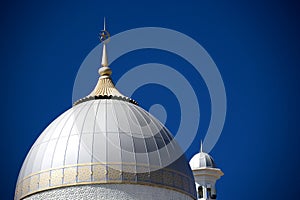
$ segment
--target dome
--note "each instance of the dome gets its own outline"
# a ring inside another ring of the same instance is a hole
[[[108,65],[106,50],[106,43],[104,40],[102,58],[102,66],[99,71],[100,77],[94,90],[87,96],[75,102],[74,106],[55,119],[42,133],[33,145],[24,161],[18,177],[15,195],[15,200],[23,199],[28,200],[53,199],[57,200],[102,199],[138,200],[145,199],[170,199],[187,200],[196,199],[196,195],[194,179],[191,169],[181,149],[167,129],[154,117],[138,106],[137,102],[121,94],[115,87],[110,77],[112,72]],[[109,36],[105,28],[100,37]]]
[[[200,168],[216,168],[216,166],[213,159],[210,155],[206,153],[201,151],[201,152],[194,155],[190,161],[190,165],[192,170]]]
[[[181,149],[175,141],[169,131],[155,118],[142,108],[130,102],[116,99],[97,99],[80,103],[66,111],[50,124],[43,132],[33,145],[25,160],[21,169],[17,183],[16,195],[15,199],[19,199],[35,193],[55,188],[60,188],[66,186],[117,183],[126,183],[152,186],[171,189],[179,192],[194,198],[195,196],[194,180],[193,175],[186,159],[184,156],[180,156],[176,161],[172,163],[173,156],[182,155]]]

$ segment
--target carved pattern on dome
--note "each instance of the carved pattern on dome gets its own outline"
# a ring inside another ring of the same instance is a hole
[[[108,173],[107,171],[108,175],[108,179],[111,180],[121,180],[121,174],[122,174],[120,170],[115,169],[115,167],[113,166],[109,167],[109,165],[107,169]]]
[[[93,168],[92,177],[93,175],[93,180],[96,181],[101,181],[106,179],[107,172],[106,167],[107,166],[101,165],[94,165]]]
[[[134,181],[136,178],[136,174],[134,173],[136,169],[135,170],[136,166],[132,165],[125,165],[123,166],[123,170],[122,174],[123,180],[128,181]]]
[[[163,178],[164,184],[171,186],[173,185],[173,181],[174,179],[172,175],[173,174],[167,171],[164,171],[163,174]]]
[[[123,172],[119,166],[114,163],[113,164],[103,163],[89,163],[63,167],[35,173],[26,177],[21,181],[17,185],[15,196],[16,200],[22,199],[32,194],[55,188],[77,185],[94,184],[121,183],[141,184],[171,189],[189,195],[194,193],[194,181],[187,176],[177,171],[171,169],[165,168],[155,171],[143,173],[137,173],[134,171],[134,167],[142,168],[146,166],[135,166],[135,164],[126,163],[125,167]],[[126,170],[131,170],[132,172]]]
[[[15,192],[15,196],[19,197],[23,194],[20,193],[22,192],[22,188],[21,187],[17,187]]]
[[[44,172],[40,174],[39,179],[39,189],[41,189],[49,187],[50,177],[50,171],[46,171],[48,172]]]
[[[150,173],[146,172],[147,173],[138,173],[137,175],[137,179],[140,181],[149,182],[150,180]]]
[[[37,190],[39,186],[38,183],[39,185],[39,176],[32,176],[30,180],[30,190]]]
[[[160,170],[155,171],[151,172],[151,178],[154,182],[158,183],[162,183],[163,182],[162,175],[162,171]]]
[[[29,187],[29,183],[30,179],[28,178],[29,179],[25,179],[22,184],[22,193],[29,193],[30,191]]]
[[[59,169],[55,170],[52,170],[51,173],[51,180],[50,182],[51,186],[61,185],[62,183],[63,173],[63,169]]]
[[[180,175],[178,174],[174,174],[174,186],[178,188],[180,188],[182,185],[182,179]]]
[[[72,183],[76,182],[76,180],[77,172],[75,167],[68,167],[70,168],[65,168],[64,171],[64,183]]]
[[[57,188],[39,193],[34,194],[25,198],[24,200],[67,200],[81,200],[85,199],[92,200],[138,200],[144,199],[146,200],[150,199],[157,200],[191,200],[196,199],[191,197],[174,190],[171,191],[162,187],[150,186],[146,184],[137,185],[133,184],[121,184],[115,183],[117,184],[88,185],[80,185],[67,187]]]
[[[91,168],[90,166],[85,166],[81,167],[78,167],[78,181],[81,182],[87,181],[91,181],[91,177],[92,173]]]
[[[185,177],[184,176],[182,180],[183,184],[183,188],[184,190],[188,190],[189,188],[189,182],[187,178]]]

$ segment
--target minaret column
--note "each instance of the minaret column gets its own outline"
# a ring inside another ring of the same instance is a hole
[[[223,172],[220,169],[216,168],[215,164],[211,156],[203,151],[202,146],[202,141],[201,143],[201,147],[200,152],[193,157],[190,162],[190,165],[194,176],[198,200],[211,200],[216,199],[217,196],[216,191],[215,185],[217,180],[222,176],[223,176]]]

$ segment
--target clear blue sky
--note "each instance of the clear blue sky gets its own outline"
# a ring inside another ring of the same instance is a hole
[[[1,117],[1,170],[2,174],[1,199],[12,199],[19,170],[26,155],[31,146],[42,131],[50,122],[71,106],[72,90],[75,77],[81,63],[87,55],[98,43],[98,33],[102,26],[102,19],[106,15],[111,35],[133,28],[151,26],[170,28],[184,33],[197,41],[207,50],[218,66],[226,87],[228,102],[228,109],[225,127],[219,141],[211,153],[219,167],[224,171],[225,175],[217,185],[220,200],[243,199],[295,199],[299,178],[298,170],[300,166],[299,145],[299,50],[299,10],[300,6],[296,3],[276,0],[270,1],[211,1],[205,0],[163,1],[25,1],[16,0],[1,3],[0,14],[1,27],[0,38],[1,44],[0,75],[2,112]],[[114,81],[132,67],[143,63],[156,62],[166,64],[179,70],[188,63],[172,54],[161,51],[149,50],[132,52],[123,56],[112,65]],[[176,112],[177,101],[167,89],[156,85],[142,87],[133,95],[146,109],[154,103],[166,104],[167,110]],[[203,82],[196,87],[197,95],[201,102],[203,119],[197,139],[203,138],[202,134],[207,128],[210,114],[208,94]],[[202,78],[194,75],[192,67],[185,67],[182,73],[194,84]],[[168,118],[167,125],[171,131],[177,131],[178,114]],[[196,139],[194,144],[185,154],[189,158],[199,150],[199,144]],[[162,99],[153,94],[155,90],[161,91]]]

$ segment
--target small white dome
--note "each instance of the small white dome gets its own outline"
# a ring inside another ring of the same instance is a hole
[[[193,156],[189,163],[192,170],[202,168],[214,168],[216,167],[213,159],[210,155],[204,152],[200,152]]]

